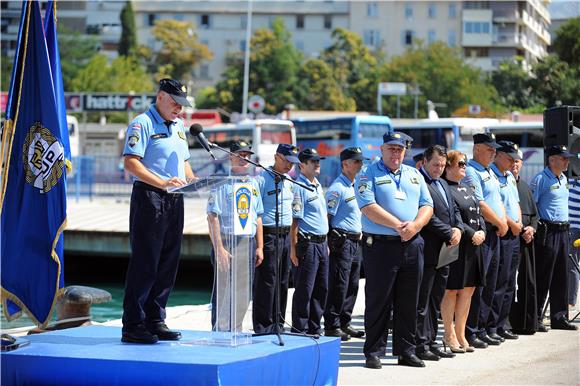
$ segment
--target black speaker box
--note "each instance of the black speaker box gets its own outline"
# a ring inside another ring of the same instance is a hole
[[[580,106],[559,106],[544,110],[544,147],[559,145],[563,145],[567,146],[570,152],[576,154],[580,154]],[[580,158],[571,158],[568,173],[568,177],[580,177]],[[547,158],[545,158],[545,163],[547,166]]]

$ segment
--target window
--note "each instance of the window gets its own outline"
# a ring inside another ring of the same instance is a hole
[[[402,34],[402,41],[403,45],[407,46],[411,46],[413,44],[414,32],[411,30],[404,30]]]
[[[378,30],[364,30],[363,32],[363,36],[364,44],[370,47],[379,47],[380,43],[380,31]]]
[[[184,14],[182,13],[177,13],[179,14],[175,14],[173,17],[174,20],[183,21],[184,19]]]
[[[456,4],[449,4],[448,13],[449,20],[450,19],[455,19],[456,17],[457,12],[456,8]]]
[[[247,27],[247,15],[243,15],[241,16],[240,25],[241,29],[245,30]]]
[[[200,78],[204,79],[208,79],[209,77],[209,65],[207,64],[202,64],[200,67]]]
[[[240,50],[241,52],[245,52],[246,48],[246,41],[245,39],[240,41]]]
[[[201,19],[200,26],[201,24],[201,28],[206,29],[210,28],[210,15],[206,14],[202,14],[200,18]]]
[[[155,14],[147,14],[147,25],[150,26],[154,26],[155,22],[156,16]]]
[[[296,29],[303,29],[304,27],[304,15],[297,15],[296,18]]]
[[[490,23],[485,22],[480,24],[482,24],[482,33],[487,34],[491,33],[490,32]]]
[[[436,33],[434,29],[430,29],[428,32],[428,44],[431,44],[435,42],[436,40]]]
[[[467,34],[490,34],[491,27],[489,22],[465,22],[464,25],[464,32]]]
[[[448,31],[448,37],[447,42],[449,46],[455,46],[456,44],[456,31],[453,29],[452,29]]]
[[[432,3],[429,3],[428,8],[428,15],[429,19],[435,19],[436,17],[436,4]]]
[[[405,11],[404,9],[405,14],[405,18],[407,21],[411,21],[413,18],[413,9],[411,4],[407,3],[406,5],[405,3]]]
[[[332,20],[331,15],[324,15],[324,28],[327,29],[331,29],[332,27]]]
[[[367,16],[370,17],[378,17],[378,4],[373,2],[374,3],[367,3]]]

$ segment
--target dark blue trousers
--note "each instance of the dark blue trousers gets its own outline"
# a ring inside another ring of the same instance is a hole
[[[276,306],[275,301],[275,296],[276,286],[279,279],[280,289],[279,303],[280,305],[280,314],[278,319],[281,328],[285,319],[290,268],[290,237],[287,233],[280,236],[278,248],[279,258],[275,253],[276,234],[264,234],[264,259],[260,265],[256,267],[253,286],[253,328],[256,333],[274,332],[274,318]],[[278,278],[278,264],[281,259],[280,278]]]
[[[424,242],[421,236],[417,236],[408,242],[380,240],[374,240],[370,247],[366,242],[367,237],[363,237],[363,265],[366,277],[365,292],[365,326],[366,338],[363,350],[365,357],[385,355],[388,335],[388,322],[392,309],[394,322],[393,337],[393,355],[415,354],[415,339],[417,324],[417,306],[419,294],[419,289],[422,277],[424,257],[423,252]]]
[[[153,324],[164,321],[166,316],[165,309],[170,292],[174,285],[178,267],[183,232],[184,214],[183,196],[179,194],[169,194],[153,187],[149,189],[137,184],[132,189],[130,208],[130,243],[132,252],[126,276],[125,291],[123,305],[123,330],[129,330],[140,324]]]
[[[537,302],[538,316],[540,318],[549,290],[550,308],[550,318],[552,322],[568,319],[568,275],[569,231],[565,230],[548,230],[544,244],[540,238],[535,239],[536,253]]]
[[[328,330],[349,326],[351,321],[351,317],[358,292],[362,249],[359,241],[329,236],[330,255],[329,262],[329,288],[326,308],[324,314],[324,321],[325,329]]]
[[[495,297],[492,312],[494,319],[489,321],[487,331],[491,333],[499,331],[504,331],[509,329],[508,322],[509,315],[515,292],[517,271],[519,266],[520,244],[520,240],[519,236],[514,236],[510,231],[505,236],[501,238],[500,266],[496,291],[497,300]]]
[[[489,315],[497,278],[499,255],[499,237],[493,230],[489,229],[486,233],[486,238],[482,246],[482,252],[484,264],[485,280],[485,286],[476,288],[471,299],[471,303],[466,326],[466,339],[472,340],[479,336],[485,335],[485,328]],[[492,285],[488,285],[491,281]]]
[[[328,291],[328,279],[329,259],[327,242],[316,243],[311,241],[299,240],[296,247],[296,252],[299,264],[295,272],[295,291],[293,296],[292,313],[292,323],[294,332],[314,334],[321,334],[321,319],[325,309]]]

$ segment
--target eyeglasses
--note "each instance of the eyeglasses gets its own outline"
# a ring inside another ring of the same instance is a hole
[[[457,165],[460,168],[466,168],[467,165],[465,161],[459,161]]]

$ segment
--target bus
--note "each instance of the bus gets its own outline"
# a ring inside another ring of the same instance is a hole
[[[431,145],[436,144],[444,146],[448,149],[458,150],[466,154],[471,158],[473,143],[473,135],[479,133],[485,132],[487,126],[499,123],[498,119],[482,118],[444,118],[440,119],[400,120],[394,122],[394,130],[403,132],[412,137],[413,141],[410,151],[407,151],[404,162],[410,165],[414,165],[412,158],[414,155],[422,152]]]
[[[252,144],[253,159],[266,167],[274,164],[274,155],[279,144],[284,143],[296,145],[296,135],[294,124],[288,120],[263,119],[246,120],[233,124],[219,124],[204,128],[203,132],[208,141],[228,150],[232,142],[242,140]],[[217,149],[212,150],[217,159],[214,162],[194,137],[187,133],[187,138],[191,156],[190,161],[195,174],[201,176],[227,172],[226,165],[229,155]]]
[[[521,172],[521,176],[525,181],[530,181],[532,177],[543,170],[544,166],[544,130],[542,121],[537,121],[533,122],[505,122],[487,125],[486,130],[495,134],[497,140],[508,140],[518,144],[523,155],[524,167]]]
[[[388,132],[392,132],[392,124],[389,117],[381,116],[365,115],[361,116],[339,117],[316,119],[297,119],[293,120],[295,126],[298,145],[300,149],[309,148],[315,148],[321,156],[326,157],[321,163],[321,173],[318,179],[323,186],[329,186],[340,173],[341,169],[339,156],[341,151],[349,147],[361,147],[364,156],[373,159],[380,156],[380,147],[382,143],[382,136]]]

